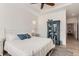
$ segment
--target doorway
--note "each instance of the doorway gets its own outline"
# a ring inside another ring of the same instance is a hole
[[[74,36],[74,23],[68,23],[67,26],[67,36]]]
[[[78,54],[79,55],[79,38],[78,37],[79,37],[79,15],[77,15],[78,12],[74,12],[74,13],[70,11],[77,11],[77,9],[78,7],[77,7],[77,4],[73,4],[67,7],[67,14],[66,14],[67,16],[66,17],[67,17],[67,39],[66,39],[66,48],[69,49],[71,52],[73,52],[73,54]],[[73,9],[75,9],[73,10]],[[77,7],[77,8],[76,8]]]
[[[76,27],[77,27],[79,26],[74,24],[76,23],[68,23],[67,26],[67,41],[66,39],[67,43],[66,41],[67,45],[67,49],[68,49],[72,52],[73,52],[74,55],[79,55],[79,42],[76,37],[78,31],[76,31]],[[77,28],[77,30],[78,30],[78,29]]]

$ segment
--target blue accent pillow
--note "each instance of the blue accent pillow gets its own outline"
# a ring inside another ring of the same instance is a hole
[[[31,37],[28,33],[26,34],[27,38],[31,38]]]
[[[22,40],[31,38],[32,37],[28,34],[17,34],[18,37]]]
[[[22,40],[26,39],[26,37],[27,39],[26,34],[17,34],[18,37]]]

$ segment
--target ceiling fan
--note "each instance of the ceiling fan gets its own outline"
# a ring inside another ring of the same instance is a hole
[[[45,4],[50,6],[54,6],[56,4],[54,3],[41,3],[41,9],[43,9],[44,5]],[[37,3],[33,3],[31,4],[35,4]]]

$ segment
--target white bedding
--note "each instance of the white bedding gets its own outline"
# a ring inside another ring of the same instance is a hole
[[[55,45],[54,45],[52,40],[47,38],[33,37],[31,39],[19,40],[6,41],[5,44],[4,48],[10,55],[15,56],[45,56],[51,49],[55,47]]]

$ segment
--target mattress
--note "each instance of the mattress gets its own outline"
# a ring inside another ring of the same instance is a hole
[[[15,56],[45,56],[51,49],[55,47],[55,45],[54,45],[52,40],[47,38],[33,37],[30,39],[20,40],[6,41],[4,46],[4,50],[6,50],[10,55]]]

